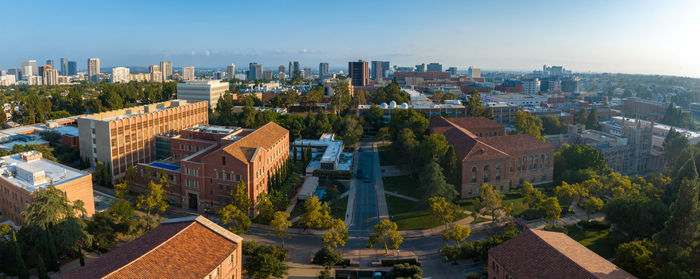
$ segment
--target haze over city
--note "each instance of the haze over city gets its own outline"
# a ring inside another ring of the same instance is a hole
[[[562,64],[574,71],[638,73],[700,77],[700,36],[700,19],[696,16],[700,3],[696,1],[472,1],[355,1],[351,3],[330,1],[202,1],[195,5],[188,1],[130,1],[108,2],[76,1],[7,1],[0,13],[6,25],[0,41],[0,68],[13,67],[28,59],[44,60],[65,57],[79,61],[81,70],[87,57],[101,57],[103,67],[126,66],[147,66],[162,60],[174,61],[174,66],[223,67],[231,62],[242,66],[254,60],[269,68],[297,59],[307,66],[329,61],[331,68],[345,68],[348,60],[389,60],[393,64],[410,66],[419,63],[435,61],[464,70],[469,65],[477,65],[486,70],[509,70],[530,71],[544,64],[555,65]]]

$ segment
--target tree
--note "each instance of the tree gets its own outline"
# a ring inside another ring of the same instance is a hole
[[[287,275],[288,266],[284,264],[286,257],[287,250],[282,247],[270,245],[272,246],[261,245],[254,241],[248,241],[243,243],[243,255],[247,258],[243,263],[243,268],[254,278],[260,278],[265,279],[273,277],[277,278],[281,278]]]
[[[39,279],[47,279],[49,278],[47,273],[46,266],[44,262],[43,257],[39,256],[37,260],[37,271]]]
[[[425,191],[426,199],[437,196],[443,197],[449,200],[454,199],[458,195],[457,191],[454,186],[449,184],[446,180],[442,170],[435,157],[426,165],[421,177],[421,183],[426,187]]]
[[[442,234],[442,237],[443,241],[448,242],[452,240],[456,241],[458,246],[459,245],[463,245],[462,244],[469,236],[471,232],[471,228],[468,226],[463,226],[456,224],[452,226]]]
[[[688,149],[690,145],[688,139],[680,133],[673,128],[671,128],[667,134],[665,138],[663,143],[664,151],[663,153],[664,161],[668,163],[673,168],[676,162],[681,163],[685,163],[685,161],[678,160],[682,153]]]
[[[660,121],[661,123],[673,126],[694,130],[696,129],[693,119],[689,112],[683,112],[681,108],[676,106],[674,103],[670,103],[667,109],[663,115],[663,117]]]
[[[40,228],[45,229],[52,225],[56,225],[66,218],[75,216],[76,212],[86,214],[82,201],[78,200],[72,203],[68,199],[66,193],[50,184],[45,190],[32,192],[34,202],[30,203],[24,212],[25,220],[25,224],[29,226],[36,226]]]
[[[453,185],[459,185],[459,176],[458,161],[455,150],[453,145],[448,145],[447,150],[443,156],[440,161],[440,165],[443,169],[444,175],[448,182]]]
[[[29,278],[29,274],[23,259],[22,254],[22,250],[21,250],[19,242],[17,240],[16,233],[12,232],[12,242],[14,247],[15,259],[16,268],[18,272],[18,277],[21,279],[27,279]]]
[[[585,109],[580,109],[579,112],[578,110],[574,116],[574,123],[577,124],[585,124],[586,120],[587,120],[586,116],[586,112]]]
[[[238,209],[244,212],[248,212],[252,205],[248,194],[248,190],[244,181],[240,180],[236,185],[235,189],[232,189],[231,194],[232,197],[231,204]]]
[[[469,94],[467,103],[466,105],[469,116],[473,117],[477,117],[481,116],[489,118],[489,110],[485,109],[481,103],[480,93],[474,88]]]
[[[600,130],[601,130],[601,127],[598,121],[598,117],[595,108],[592,108],[590,112],[588,114],[586,119],[585,126],[587,129]]]
[[[651,276],[657,272],[657,269],[654,262],[654,256],[651,249],[654,244],[647,241],[634,241],[620,244],[617,248],[615,254],[615,264],[626,271],[640,278],[651,278]]]
[[[146,211],[148,217],[150,217],[152,213],[160,213],[165,212],[168,206],[166,199],[166,193],[164,189],[162,184],[151,181],[150,180],[146,194],[142,194],[137,197],[137,207]]]
[[[558,201],[556,197],[552,197],[545,199],[543,202],[543,206],[545,213],[545,218],[547,222],[552,222],[550,223],[554,224],[559,220],[561,213],[561,208]]]
[[[128,192],[127,188],[127,184],[125,180],[124,182],[118,183],[114,185],[115,193],[115,197],[120,200],[125,198],[126,193]]]
[[[492,222],[498,221],[498,211],[503,210],[502,199],[502,195],[499,191],[494,189],[491,185],[487,184],[483,184],[480,188],[480,194],[482,210],[484,210],[490,213],[492,218]]]
[[[343,259],[342,254],[338,251],[328,245],[324,246],[318,251],[314,254],[313,263],[321,265],[328,267],[342,263]]]
[[[289,238],[288,234],[287,229],[293,225],[288,219],[290,215],[287,213],[282,211],[278,211],[274,213],[274,217],[270,223],[270,225],[273,229],[273,232],[275,236],[281,239],[282,243],[282,247],[284,247],[284,239]]]
[[[700,209],[698,206],[698,199],[700,182],[693,157],[691,157],[683,168],[687,169],[687,172],[680,172],[685,175],[676,179],[680,181],[680,186],[676,200],[671,205],[670,210],[671,212],[670,217],[665,223],[664,229],[654,236],[654,240],[665,247],[674,246],[680,247],[686,249],[692,246],[696,236],[699,232],[700,216]]]
[[[441,221],[445,226],[445,230],[448,230],[448,225],[456,220],[459,209],[457,206],[452,203],[447,201],[445,197],[439,196],[434,196],[429,198],[429,206],[431,214],[437,219]]]
[[[376,129],[380,129],[384,124],[384,111],[376,105],[373,104],[365,115],[364,117],[366,122],[372,127]]]
[[[219,210],[217,214],[223,225],[231,224],[228,227],[229,230],[235,233],[240,234],[247,232],[250,228],[251,224],[250,218],[241,210],[232,204],[229,204]]]
[[[525,134],[530,135],[544,142],[545,138],[541,135],[542,127],[542,120],[539,118],[526,112],[518,111],[514,120],[517,134]]]
[[[371,248],[378,243],[382,243],[383,247],[385,250],[385,254],[388,253],[388,248],[394,249],[398,249],[400,244],[402,243],[404,239],[398,232],[396,223],[389,220],[385,219],[378,224],[373,227],[373,232],[370,236],[369,240],[367,244],[367,248]]]
[[[383,127],[378,129],[376,134],[375,138],[382,141],[382,144],[390,136],[388,127]]]
[[[331,96],[331,107],[336,115],[337,114],[343,111],[349,107],[351,100],[351,95],[348,83],[344,82],[337,82],[333,87],[333,96]]]
[[[432,134],[424,137],[420,143],[418,149],[418,153],[421,160],[424,164],[429,163],[434,157],[438,158],[442,158],[448,150],[449,145],[444,135],[440,134]]]
[[[260,193],[258,196],[257,203],[255,206],[258,214],[257,219],[260,223],[267,224],[271,222],[275,218],[276,210],[272,201],[268,193]]]
[[[555,116],[547,115],[542,118],[542,122],[543,132],[544,134],[549,135],[560,134],[567,133],[567,125],[560,122],[559,118]]]
[[[323,233],[321,240],[327,246],[334,248],[341,247],[345,245],[348,240],[348,230],[345,225],[343,220],[334,217],[331,221],[331,225],[327,232]]]
[[[554,183],[560,183],[565,180],[569,183],[578,183],[590,179],[592,174],[594,176],[609,172],[606,162],[600,151],[590,146],[580,145],[572,145],[564,144],[554,156]]]
[[[658,200],[652,199],[639,195],[634,195],[626,194],[611,199],[603,206],[602,211],[611,222],[616,224],[618,228],[629,233],[632,237],[643,236],[649,236],[662,229],[665,221],[668,219],[669,213],[668,207]]]
[[[330,209],[326,204],[319,201],[317,196],[313,196],[307,199],[304,204],[305,212],[301,217],[300,220],[307,228],[318,229],[329,227],[328,226],[331,220],[330,219]]]
[[[393,140],[392,144],[393,152],[396,154],[405,154],[406,161],[411,169],[415,167],[417,163],[417,155],[415,154],[418,147],[419,143],[416,139],[415,135],[411,129],[407,128],[403,128],[399,133],[399,135]]]
[[[603,207],[604,203],[601,199],[597,198],[598,197],[591,196],[579,204],[585,211],[587,216],[587,220],[590,220],[590,215],[598,211]]]
[[[569,184],[565,181],[562,181],[562,185],[555,187],[554,192],[557,197],[562,200],[566,201],[566,206],[570,209],[574,202],[576,202],[582,198],[588,196],[588,193],[578,183],[574,184]]]
[[[529,181],[525,181],[521,190],[521,194],[523,197],[523,201],[527,204],[529,208],[534,209],[538,209],[546,197],[542,192],[535,188]]]
[[[422,270],[419,266],[415,265],[411,265],[409,263],[405,263],[401,264],[395,264],[389,274],[389,278],[394,279],[421,279],[423,274]]]

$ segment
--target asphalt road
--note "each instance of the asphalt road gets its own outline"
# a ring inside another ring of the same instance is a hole
[[[353,209],[353,218],[348,230],[354,232],[367,232],[371,231],[373,226],[378,223],[378,215],[376,193],[374,185],[378,173],[374,168],[374,156],[371,143],[361,143],[358,153],[359,162],[358,163],[358,169],[362,170],[362,178],[355,178],[358,180],[355,189],[355,201]],[[369,176],[369,183],[365,183],[365,176]]]

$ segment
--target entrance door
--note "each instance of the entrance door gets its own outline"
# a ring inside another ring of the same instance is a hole
[[[198,209],[198,199],[197,194],[190,193],[188,194],[189,198],[189,209],[197,211]]]

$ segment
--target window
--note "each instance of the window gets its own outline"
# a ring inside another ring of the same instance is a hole
[[[222,191],[223,191],[223,185],[221,184],[219,184],[219,190]]]
[[[224,165],[225,167],[226,163],[226,158],[224,157],[222,157],[222,165]]]
[[[230,173],[226,173],[226,180],[229,181],[231,180],[231,174]]]

